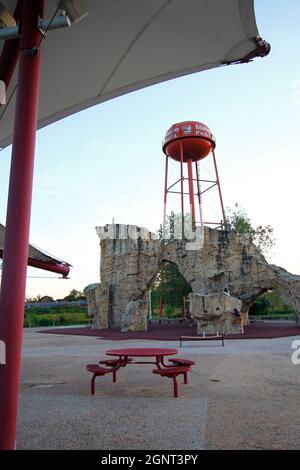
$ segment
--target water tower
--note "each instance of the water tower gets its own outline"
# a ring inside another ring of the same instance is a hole
[[[164,206],[163,233],[165,233],[165,229],[167,212],[167,200],[169,194],[177,195],[180,199],[180,207],[179,211],[181,215],[182,225],[182,231],[184,236],[184,219],[188,213],[192,222],[193,226],[202,225],[212,226],[215,228],[221,228],[225,219],[224,208],[217,167],[215,154],[214,150],[216,145],[215,139],[210,129],[204,123],[193,121],[186,121],[172,125],[168,131],[162,144],[162,149],[166,156],[165,171]],[[206,208],[203,202],[207,193],[214,190],[217,191],[217,199],[214,203],[214,208],[216,213],[215,218],[206,219]],[[211,159],[212,170],[209,177],[205,176],[201,168],[201,163],[205,160]],[[173,164],[173,174],[170,178],[170,160],[176,163],[175,170]]]

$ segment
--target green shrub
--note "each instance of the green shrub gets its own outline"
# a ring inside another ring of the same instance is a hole
[[[271,316],[275,314],[279,315],[288,314],[293,314],[294,312],[290,307],[285,304],[278,294],[274,291],[267,291],[257,298],[250,308],[248,313],[251,315],[267,315]]]
[[[52,326],[53,324],[53,323],[50,319],[46,318],[41,318],[37,319],[37,326]]]
[[[33,314],[30,310],[30,313],[26,311],[24,322],[24,327],[55,326],[88,324],[90,320],[88,316],[86,311],[82,311],[73,313],[72,312],[64,313],[60,312],[50,313],[43,313]]]

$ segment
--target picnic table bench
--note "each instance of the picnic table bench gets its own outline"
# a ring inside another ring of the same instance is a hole
[[[113,377],[113,382],[116,382],[116,372],[127,365],[140,364],[155,364],[157,368],[153,370],[153,373],[165,377],[172,378],[174,386],[174,397],[179,397],[177,378],[180,374],[184,376],[184,384],[188,384],[187,373],[191,370],[191,366],[195,364],[195,362],[191,360],[182,358],[173,358],[169,359],[169,364],[164,363],[164,357],[177,354],[178,350],[169,348],[120,348],[106,351],[107,356],[116,356],[116,359],[106,359],[99,361],[99,364],[87,364],[87,370],[93,374],[91,382],[91,395],[95,395],[95,383],[96,377],[112,373]],[[144,358],[149,359],[153,358],[152,361],[136,361],[135,358]],[[108,366],[103,368],[102,365]]]
[[[222,346],[224,346],[224,336],[222,335],[207,335],[205,336],[180,336],[180,347],[182,347],[182,342],[187,341],[203,341],[218,340],[222,341]]]
[[[93,374],[91,382],[91,395],[95,395],[95,381],[96,377],[101,376],[103,376],[109,373],[113,373],[113,382],[116,382],[116,372],[117,371],[112,368],[104,368],[100,366],[97,364],[88,364],[86,367],[88,371],[92,373]]]
[[[163,369],[162,368],[154,369],[152,372],[161,376],[161,377],[165,377],[172,378],[173,380],[173,386],[174,390],[173,394],[174,398],[178,398],[179,394],[178,393],[178,386],[177,377],[180,375],[184,375],[184,384],[188,384],[187,374],[190,370],[190,366],[184,366],[180,365],[182,366],[173,366],[167,367]]]
[[[186,322],[187,321],[185,317],[176,317],[172,318],[163,316],[164,317],[152,317],[152,318],[148,320],[150,325],[151,324],[154,323],[154,324],[159,323],[159,324],[168,323],[166,324],[179,323]]]

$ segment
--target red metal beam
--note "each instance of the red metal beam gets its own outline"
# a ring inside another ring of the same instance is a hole
[[[198,164],[199,163],[195,162],[196,177],[197,185],[197,192],[199,209],[200,221],[200,225],[204,224],[203,223],[202,204],[201,196],[200,179]]]
[[[70,270],[70,266],[67,264],[58,264],[37,260],[32,258],[28,258],[28,265],[36,268],[60,274],[65,278],[68,276]]]
[[[194,224],[195,220],[195,209],[194,194],[193,175],[192,163],[192,159],[188,159],[187,163],[188,169],[188,178],[189,192],[189,196],[190,208],[191,212],[192,224]]]
[[[162,318],[163,316],[163,298],[164,297],[160,296],[160,306],[159,317]]]
[[[225,213],[223,201],[221,189],[220,184],[219,176],[217,166],[214,149],[212,149],[213,159],[214,165],[217,181],[216,181],[217,183],[220,200],[222,212],[223,218],[223,223],[225,223]]]
[[[163,228],[162,235],[163,241],[166,237],[166,212],[167,196],[168,190],[167,186],[168,182],[168,156],[166,153],[165,168],[165,177],[164,196],[164,204],[163,223]]]
[[[183,164],[184,158],[183,145],[182,138],[180,141],[180,179],[181,187],[180,185],[181,197],[181,213],[182,221],[181,219],[182,231],[182,239],[186,238],[185,237],[184,232],[184,183]]]
[[[24,0],[21,24],[21,38],[19,60],[18,80],[12,153],[8,201],[0,302],[0,339],[4,342],[6,349],[6,365],[0,365],[0,450],[13,450],[15,446],[21,354],[26,276],[29,241],[29,235],[34,159],[37,119],[41,52],[37,50],[33,51],[40,39],[40,33],[37,28],[39,17],[43,18],[44,0]]]
[[[42,260],[38,260],[34,258],[28,257],[27,264],[29,266],[44,270],[53,272],[59,274],[60,274],[64,277],[67,277],[69,273],[70,269],[70,265],[67,263],[61,263],[47,262]],[[0,249],[0,258],[3,258],[3,250]]]

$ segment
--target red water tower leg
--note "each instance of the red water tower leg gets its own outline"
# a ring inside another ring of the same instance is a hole
[[[197,185],[197,192],[199,209],[200,223],[201,227],[203,223],[202,205],[201,196],[200,177],[199,173],[198,164],[199,163],[195,162],[196,177]]]
[[[225,213],[223,201],[220,184],[218,172],[215,155],[214,150],[212,150],[214,164],[216,176],[216,180],[219,193],[220,200],[222,212],[223,218],[223,222],[225,222]]]
[[[162,318],[163,316],[163,298],[161,295],[160,300],[160,306],[159,317]]]
[[[164,206],[163,225],[162,238],[165,239],[166,237],[166,208],[167,204],[168,182],[168,157],[166,154],[165,171],[165,179],[164,198]]]
[[[180,141],[180,178],[181,198],[181,215],[182,235],[182,239],[186,238],[184,236],[184,184],[183,165],[183,158],[184,154],[183,149],[183,143],[184,142]]]
[[[192,165],[192,159],[188,159],[187,161],[188,171],[188,176],[189,194],[189,198],[191,213],[192,220],[192,224],[196,223],[195,222],[195,211],[194,192],[193,172]]]
[[[24,311],[24,304],[28,250],[34,157],[37,120],[40,67],[40,50],[33,54],[32,50],[40,40],[40,33],[37,28],[38,18],[43,16],[44,0],[23,0],[23,6],[18,81],[11,165],[4,250],[1,291],[0,298],[0,340],[4,341],[6,348],[6,365],[0,365],[0,450],[11,450],[15,448],[18,397]]]

